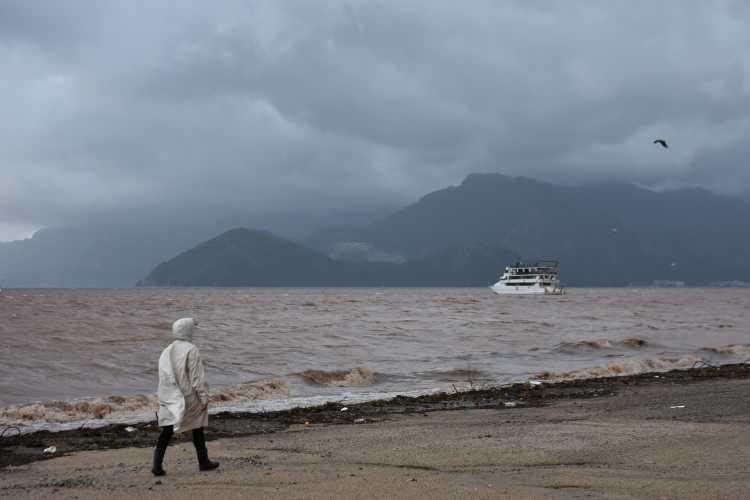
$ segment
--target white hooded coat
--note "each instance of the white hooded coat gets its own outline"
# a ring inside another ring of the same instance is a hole
[[[197,347],[191,343],[195,323],[193,318],[183,318],[174,322],[172,329],[175,340],[162,353],[159,360],[159,376],[158,395],[159,401],[158,426],[174,426],[174,431],[186,431],[207,426],[209,397],[202,359]]]

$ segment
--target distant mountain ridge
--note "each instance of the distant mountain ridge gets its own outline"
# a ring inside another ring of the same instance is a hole
[[[233,227],[246,226],[263,228],[300,238],[309,234],[311,228],[334,221],[350,224],[372,219],[385,211],[379,208],[370,212],[362,211],[337,215],[306,212],[291,206],[288,212],[260,213],[229,212],[225,214],[196,205],[195,212],[187,214],[167,211],[152,214],[150,210],[124,216],[100,214],[85,224],[42,229],[28,239],[0,243],[0,283],[4,287],[24,288],[29,287],[131,287],[158,264],[197,244]]]
[[[502,249],[476,245],[467,245],[443,251],[431,256],[402,263],[337,261],[299,244],[278,237],[269,232],[242,228],[235,228],[198,245],[155,267],[137,286],[387,286],[472,286],[489,284],[503,264],[516,256]]]
[[[547,258],[560,260],[563,280],[569,285],[644,285],[658,279],[683,280],[689,284],[700,285],[721,280],[749,280],[750,264],[747,257],[750,246],[750,203],[741,199],[717,195],[701,189],[655,192],[632,185],[611,183],[578,187],[559,186],[522,177],[510,177],[499,174],[470,174],[461,185],[429,193],[415,203],[370,226],[350,231],[322,232],[310,239],[310,244],[323,251],[338,240],[357,240],[385,252],[398,253],[410,258],[422,256],[468,241],[481,242],[506,248],[529,260]]]
[[[335,283],[338,271],[335,261],[323,255],[265,231],[235,228],[200,244],[155,267],[143,281],[137,283],[141,286],[296,286],[327,285]]]
[[[132,287],[136,280],[143,276],[157,263],[211,236],[205,228],[199,229],[185,225],[172,225],[167,233],[163,227],[145,227],[141,225],[112,224],[89,227],[75,227],[42,229],[29,239],[0,243],[0,279],[6,287]]]
[[[149,224],[115,223],[86,227],[42,230],[29,240],[0,243],[0,280],[4,287],[45,286],[92,287],[132,286],[137,280],[161,285],[184,283],[248,285],[311,286],[338,285],[459,286],[484,285],[494,280],[511,260],[558,259],[561,263],[561,278],[566,285],[591,286],[649,285],[656,280],[684,281],[689,285],[704,285],[716,282],[750,282],[750,202],[697,189],[657,192],[627,184],[612,183],[573,187],[496,174],[471,174],[459,185],[435,191],[384,218],[367,225],[343,225],[318,231],[302,245],[267,234],[233,242],[252,255],[245,255],[224,247],[200,247],[201,273],[172,261],[174,256],[233,227],[251,225],[254,221],[218,222],[207,217],[177,224],[164,215]],[[154,269],[159,262],[169,262],[169,266]],[[224,263],[210,267],[211,258]],[[275,251],[261,252],[264,244]]]

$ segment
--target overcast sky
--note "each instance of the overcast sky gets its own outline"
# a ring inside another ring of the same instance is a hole
[[[208,1],[0,0],[0,241],[27,236],[36,228],[77,222],[98,214],[207,211],[264,212],[360,210],[406,203],[431,190],[459,183],[467,173],[492,171],[569,183],[621,180],[659,188],[697,185],[728,194],[750,194],[750,1],[479,1]],[[667,151],[651,143],[657,137],[671,143]]]

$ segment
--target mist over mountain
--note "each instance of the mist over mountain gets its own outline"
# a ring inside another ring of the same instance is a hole
[[[197,201],[191,213],[169,213],[133,214],[131,218],[107,216],[92,217],[90,223],[40,230],[30,239],[0,243],[0,287],[131,287],[158,264],[197,244],[233,227],[249,226],[265,229],[273,229],[275,233],[294,239],[304,239],[315,226],[336,221],[353,224],[371,220],[383,211],[343,213],[286,212],[246,214],[241,212],[223,213],[207,208]]]
[[[173,225],[169,228],[119,224],[87,227],[68,227],[39,230],[31,239],[0,243],[0,277],[4,287],[129,287],[157,263],[206,238],[210,235],[194,227]]]
[[[392,212],[427,193],[456,183],[475,171],[527,176],[569,186],[619,180],[658,190],[699,186],[721,194],[750,197],[750,91],[750,3],[737,0],[703,0],[685,8],[684,0],[649,2],[471,2],[325,0],[321,2],[226,1],[128,2],[112,0],[0,1],[0,46],[2,50],[0,137],[0,242],[22,239],[45,227],[77,232],[73,262],[81,253],[95,257],[71,263],[55,250],[66,243],[24,243],[22,252],[35,254],[36,262],[8,257],[0,244],[0,281],[75,286],[100,282],[94,263],[111,276],[101,283],[130,285],[113,268],[124,256],[101,239],[118,242],[117,218],[134,225],[154,226],[154,217],[163,220],[163,229],[147,231],[140,243],[172,232],[171,225],[190,224],[194,217],[214,218],[212,231],[188,242],[193,244],[233,227],[254,227],[296,240],[308,235],[284,226],[303,226],[306,233],[324,225],[363,227],[377,206]],[[144,257],[138,267],[147,269],[180,249],[166,241],[164,254]],[[390,250],[370,246],[368,260],[389,259]],[[340,249],[349,254],[356,249],[346,242]],[[347,221],[355,210],[365,216]],[[660,137],[669,148],[652,143]]]
[[[311,245],[324,251],[343,241],[360,241],[380,251],[410,258],[421,257],[468,242],[480,242],[507,248],[528,260],[548,258],[561,260],[564,282],[573,285],[612,285],[649,284],[656,279],[684,280],[692,284],[707,284],[718,280],[750,280],[750,265],[745,257],[750,246],[750,203],[738,198],[717,195],[701,189],[655,192],[629,184],[608,183],[576,187],[559,186],[522,177],[511,177],[498,174],[471,174],[458,186],[435,191],[381,221],[362,228],[324,230],[309,239]]]
[[[431,192],[414,203],[368,224],[366,215],[309,218],[302,214],[273,219],[237,215],[201,217],[198,210],[190,222],[125,222],[43,230],[28,240],[0,243],[0,280],[4,286],[128,287],[150,275],[144,284],[259,285],[337,285],[468,286],[489,284],[511,260],[559,259],[563,283],[570,285],[595,286],[647,285],[656,280],[681,280],[694,285],[733,280],[750,281],[750,265],[745,258],[750,247],[750,202],[697,189],[657,192],[627,184],[612,183],[573,187],[496,174],[471,174],[459,185]],[[234,227],[254,227],[272,231],[232,242],[239,254],[221,246],[201,246],[195,256],[200,265],[193,269],[177,260],[149,275],[155,266]],[[305,239],[317,223],[325,226]],[[294,241],[304,241],[304,246],[291,250]],[[212,259],[223,261],[220,267],[210,267]],[[276,250],[262,253],[263,244]]]

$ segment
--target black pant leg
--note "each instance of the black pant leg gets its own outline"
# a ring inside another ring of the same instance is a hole
[[[174,433],[173,427],[174,426],[171,425],[167,426],[161,427],[161,432],[157,441],[157,446],[156,444],[157,449],[165,450],[167,447]]]
[[[193,442],[196,449],[201,448],[205,448],[205,439],[204,430],[201,426],[201,428],[193,429],[192,434]]]
[[[200,464],[204,464],[208,462],[208,455],[206,446],[205,441],[205,437],[203,428],[192,429],[193,443],[195,447],[197,455],[198,460]]]
[[[165,426],[161,428],[161,432],[157,441],[156,447],[154,451],[154,455],[152,471],[155,475],[160,476],[165,474],[162,466],[165,453],[174,431],[173,430],[173,426]]]

